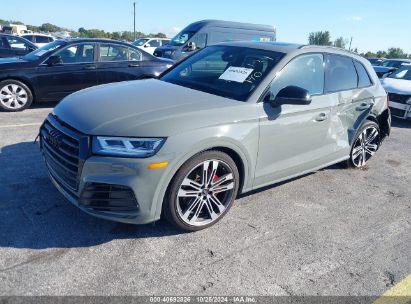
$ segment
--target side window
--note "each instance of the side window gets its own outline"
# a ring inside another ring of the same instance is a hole
[[[327,55],[326,60],[326,67],[325,88],[326,92],[332,92],[348,90],[352,89],[357,88],[357,82],[358,78],[356,70],[352,59],[348,57],[336,55]]]
[[[366,70],[364,66],[359,62],[358,61],[354,61],[355,66],[357,71],[358,77],[358,87],[360,88],[367,87],[372,85],[369,75]]]
[[[159,40],[150,40],[152,41],[148,41],[150,42],[148,43],[150,47],[159,47],[161,44]]]
[[[7,40],[9,44],[11,49],[15,50],[19,50],[26,49],[27,45],[26,46],[26,42],[19,38],[15,37],[6,37]]]
[[[33,36],[31,35],[27,35],[22,37],[32,42],[34,42]]]
[[[72,45],[68,47],[67,47],[55,54],[61,57],[62,61],[63,64],[72,63],[90,63],[94,61],[94,45],[92,44],[80,44],[78,45]]]
[[[35,36],[36,38],[36,43],[49,43],[50,41],[49,42],[49,37],[43,36]]]
[[[6,44],[3,39],[4,38],[0,37],[0,49],[4,49],[8,48],[6,45]]]
[[[168,44],[170,41],[171,40],[162,40],[161,43],[163,46]]]
[[[202,49],[206,47],[207,41],[207,34],[205,33],[199,33],[201,34],[197,34],[192,41],[196,44],[197,49]]]
[[[123,61],[128,61],[129,55],[129,48],[126,47],[121,45],[109,44],[101,44],[100,47],[100,61],[104,62]]]
[[[323,54],[308,54],[306,55],[302,55],[295,58],[284,67],[276,78],[275,78],[270,90],[272,98],[275,98],[280,90],[288,86],[297,86],[308,90],[310,94],[314,95],[317,94],[323,94],[324,86],[324,73]]]
[[[140,61],[142,60],[142,56],[140,52],[131,48],[128,48],[128,53],[129,57],[128,57],[130,61]]]

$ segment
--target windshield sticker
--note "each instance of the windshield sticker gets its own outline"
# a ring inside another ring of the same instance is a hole
[[[228,81],[232,81],[236,82],[243,83],[253,71],[253,69],[247,68],[230,66],[219,78],[219,79]]]

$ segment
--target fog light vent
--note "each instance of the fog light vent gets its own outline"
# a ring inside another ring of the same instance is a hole
[[[133,211],[138,211],[139,206],[132,189],[126,186],[118,185],[107,184],[97,183],[87,183],[81,195],[80,200],[80,205],[98,211],[128,212]]]

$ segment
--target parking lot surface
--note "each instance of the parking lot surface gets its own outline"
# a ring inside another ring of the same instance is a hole
[[[37,144],[33,144],[40,124],[50,111],[51,104],[17,113],[0,113],[0,295],[367,295],[379,296],[411,273],[411,123],[394,121],[392,134],[365,170],[344,169],[334,166],[279,185],[269,187],[238,199],[226,217],[216,225],[201,232],[189,234],[182,233],[163,221],[151,225],[139,226],[125,225],[97,219],[85,214],[66,201],[49,181]]]

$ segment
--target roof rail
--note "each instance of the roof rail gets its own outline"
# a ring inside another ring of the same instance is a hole
[[[323,48],[342,51],[359,56],[361,55],[359,54],[354,52],[346,49],[332,46],[314,45],[303,45],[298,49],[302,49],[310,47],[319,48]]]

